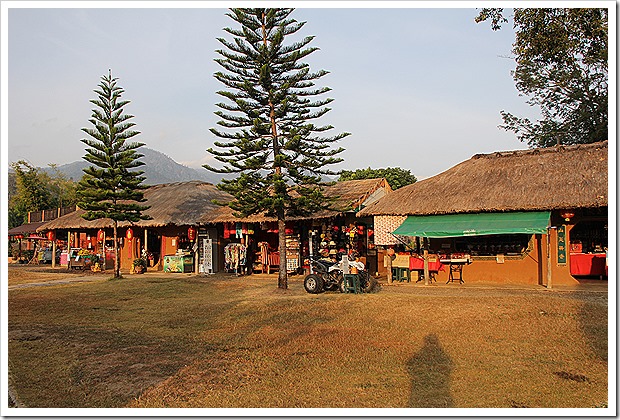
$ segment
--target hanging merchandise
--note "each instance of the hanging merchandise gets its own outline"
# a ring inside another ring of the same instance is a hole
[[[233,243],[226,245],[224,250],[225,264],[225,270],[231,272],[233,271],[240,275],[242,270],[246,263],[247,253],[247,249],[245,245],[237,243]]]
[[[237,239],[241,239],[243,237],[242,224],[241,222],[237,222],[236,225],[236,237]]]
[[[227,222],[224,223],[223,233],[223,237],[224,239],[228,239],[230,238],[230,234],[229,225],[231,225]]]

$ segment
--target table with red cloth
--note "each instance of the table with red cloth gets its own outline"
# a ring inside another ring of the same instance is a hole
[[[417,271],[421,274],[418,278],[418,282],[423,279],[424,263],[424,259],[420,257],[410,256],[409,263],[409,267],[410,271]],[[429,272],[429,276],[431,281],[435,280],[436,274],[440,271],[444,271],[444,266],[438,258],[434,261],[429,260],[428,265]]]
[[[607,276],[607,268],[606,255],[605,253],[595,254],[571,253],[570,256],[570,271],[571,275],[582,276]]]

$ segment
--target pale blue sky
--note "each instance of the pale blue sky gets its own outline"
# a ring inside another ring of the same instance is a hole
[[[402,8],[361,8],[357,5],[349,8],[297,8],[292,17],[307,23],[300,34],[317,36],[312,44],[321,48],[306,60],[314,70],[325,69],[332,72],[318,82],[332,88],[332,110],[320,122],[335,125],[334,133],[345,131],[353,133],[342,142],[344,162],[332,169],[403,167],[421,179],[439,173],[477,153],[527,148],[514,135],[499,129],[501,109],[536,118],[536,112],[524,103],[527,98],[519,97],[510,73],[515,61],[509,58],[514,36],[511,24],[494,33],[487,24],[475,24],[476,3],[467,8],[418,8],[415,3],[404,3]],[[69,163],[84,156],[81,127],[89,127],[93,91],[109,67],[125,91],[124,99],[132,101],[125,111],[135,116],[140,141],[188,166],[198,167],[210,158],[206,151],[216,138],[208,131],[217,122],[215,103],[221,99],[214,93],[224,86],[215,80],[217,37],[226,36],[221,28],[235,24],[221,8],[161,9],[8,8],[8,122],[8,161],[25,159],[38,166]]]

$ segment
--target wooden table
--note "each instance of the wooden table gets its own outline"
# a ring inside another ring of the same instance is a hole
[[[570,274],[576,276],[607,276],[607,271],[606,254],[604,253],[593,254],[575,253],[570,253]]]

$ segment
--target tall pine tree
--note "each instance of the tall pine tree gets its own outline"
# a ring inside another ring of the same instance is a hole
[[[297,33],[305,24],[289,17],[294,9],[243,8],[231,10],[227,15],[240,25],[238,29],[224,28],[225,32],[233,36],[233,41],[217,38],[225,48],[216,51],[221,56],[215,60],[224,70],[213,75],[228,88],[218,92],[226,101],[216,105],[221,109],[215,113],[222,119],[217,124],[224,129],[211,128],[211,132],[222,140],[214,143],[218,150],[211,148],[207,150],[224,165],[220,168],[204,165],[214,172],[239,174],[236,178],[222,181],[218,187],[236,198],[228,205],[240,216],[264,213],[278,220],[280,260],[278,287],[287,289],[285,223],[292,216],[306,215],[325,207],[327,202],[322,193],[321,175],[334,174],[327,166],[343,161],[336,155],[345,149],[332,147],[334,143],[350,134],[324,135],[334,127],[327,125],[319,126],[313,123],[331,109],[326,107],[333,99],[321,96],[332,89],[325,87],[315,87],[315,81],[328,73],[324,70],[313,72],[302,60],[319,48],[309,46],[314,37],[308,36],[296,42],[285,44],[287,37]]]
[[[137,160],[144,156],[136,151],[143,143],[127,141],[140,133],[131,129],[136,124],[128,121],[134,116],[124,113],[124,106],[130,102],[120,98],[125,91],[117,85],[117,78],[113,78],[110,70],[108,75],[101,78],[101,82],[95,91],[97,99],[89,101],[98,108],[93,109],[90,122],[94,127],[81,129],[92,138],[80,140],[87,145],[85,158],[91,165],[83,170],[85,174],[78,186],[79,207],[85,210],[84,218],[90,220],[109,218],[113,220],[115,261],[114,276],[120,278],[120,270],[117,229],[119,220],[134,222],[150,219],[148,215],[141,214],[150,207],[137,204],[146,201],[142,191],[148,187],[141,184],[145,179],[141,170],[131,170],[145,164]]]

